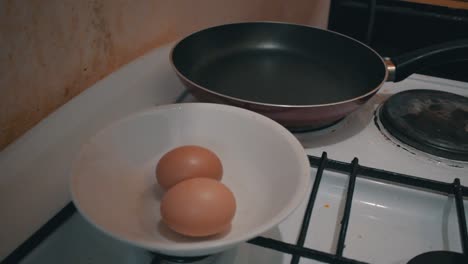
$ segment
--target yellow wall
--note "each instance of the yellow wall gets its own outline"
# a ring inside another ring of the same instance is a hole
[[[143,54],[149,50],[176,39],[195,30],[212,25],[237,21],[260,20],[271,20],[310,24],[325,27],[327,23],[329,0],[312,1],[308,0],[199,0],[195,1],[171,0],[43,0],[0,0],[0,150],[25,132],[50,113],[94,83],[122,65]]]

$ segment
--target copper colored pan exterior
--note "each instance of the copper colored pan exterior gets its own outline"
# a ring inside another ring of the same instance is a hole
[[[266,116],[272,119],[286,127],[294,131],[305,131],[318,129],[332,125],[345,117],[365,103],[379,90],[377,89],[363,97],[355,100],[335,104],[316,106],[293,106],[271,105],[266,105],[249,102],[214,93],[200,87],[189,81],[178,73],[177,75],[188,90],[194,97],[203,102],[226,104],[248,109]]]

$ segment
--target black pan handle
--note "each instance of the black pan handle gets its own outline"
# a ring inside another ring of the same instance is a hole
[[[445,63],[463,60],[468,60],[468,39],[454,41],[443,43],[413,51],[390,59],[386,58],[387,68],[389,72],[388,81],[398,82],[403,80],[420,69]],[[466,70],[468,75],[468,67]]]

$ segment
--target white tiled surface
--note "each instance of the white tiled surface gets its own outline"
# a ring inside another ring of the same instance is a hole
[[[68,174],[69,166],[82,141],[113,120],[142,109],[159,104],[173,102],[183,89],[169,63],[170,45],[155,50],[125,66],[94,85],[49,116],[23,136],[0,153],[0,227],[0,260],[2,259],[55,214],[70,200],[68,186]]]

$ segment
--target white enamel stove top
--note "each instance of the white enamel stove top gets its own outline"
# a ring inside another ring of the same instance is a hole
[[[345,242],[344,257],[370,263],[406,263],[413,257],[424,252],[436,250],[447,250],[461,252],[461,247],[454,198],[399,186],[358,178],[356,182],[348,230]],[[325,130],[296,135],[309,155],[320,156],[325,150],[329,158],[350,163],[355,156],[362,165],[445,182],[451,182],[456,178],[460,178],[462,184],[468,186],[468,163],[448,161],[425,154],[413,154],[420,152],[414,150],[408,151],[397,142],[387,139],[374,123],[374,111],[390,94],[409,89],[431,89],[442,90],[468,96],[468,84],[423,76],[416,75],[404,81],[396,84],[387,83],[377,95],[363,107],[339,123]],[[79,214],[77,212],[34,250],[23,259],[23,263],[150,263],[152,258],[149,253],[114,240],[99,232],[86,222]],[[323,175],[311,219],[304,247],[331,253],[335,252],[343,209],[345,205],[348,175],[326,170]],[[290,263],[291,255],[245,243],[233,249],[214,257],[214,263],[278,263]],[[305,200],[298,210],[277,227],[263,235],[295,245],[307,203]],[[169,79],[168,86],[181,87],[176,78]],[[321,263],[310,259],[301,258],[299,263]],[[468,209],[468,201],[463,204]],[[190,96],[185,100],[192,100]]]
[[[356,184],[347,236],[345,242],[344,257],[371,263],[406,263],[415,256],[428,251],[443,250],[462,252],[454,199],[441,195],[358,178]],[[391,95],[401,91],[413,89],[425,89],[440,90],[468,96],[468,84],[424,76],[416,75],[400,83],[387,83],[366,105],[337,124],[324,130],[294,134],[301,142],[309,155],[319,157],[326,151],[329,158],[350,163],[357,156],[361,165],[448,183],[452,183],[458,177],[463,185],[468,185],[468,162],[448,160],[425,153],[408,146],[389,135],[378,121],[376,109]],[[335,253],[346,196],[349,175],[325,171],[319,191],[310,223],[306,242],[304,246],[326,252]],[[299,210],[279,227],[279,234],[266,235],[295,245],[306,204],[305,202]],[[300,263],[321,263],[311,260],[301,258]],[[290,263],[290,256],[284,256],[283,263]],[[465,201],[465,208],[468,208],[468,201]]]

